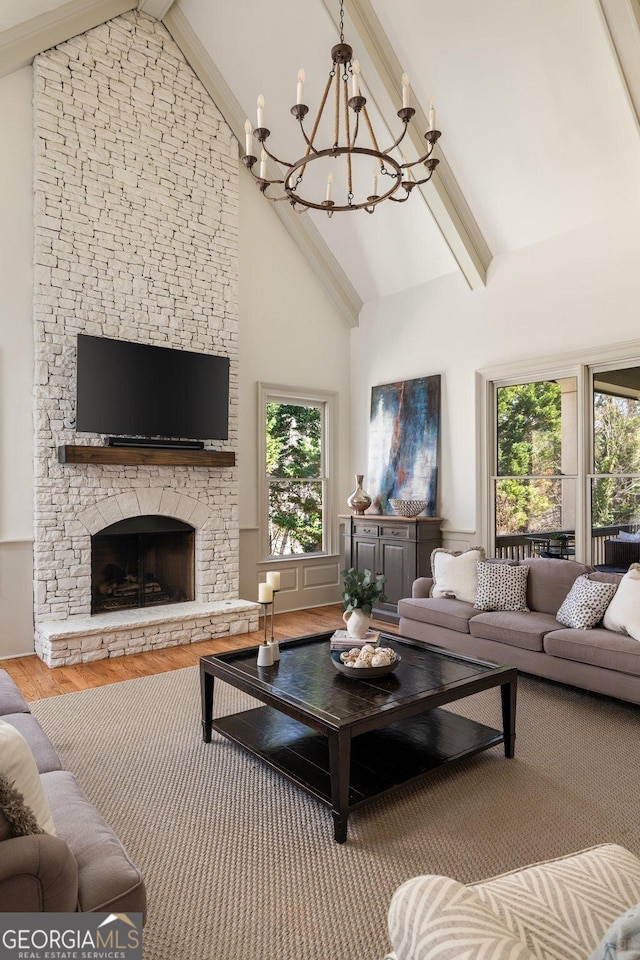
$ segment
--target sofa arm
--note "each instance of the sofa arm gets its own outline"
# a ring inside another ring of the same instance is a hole
[[[78,908],[78,872],[76,862],[66,842],[57,837],[46,834],[38,834],[7,839],[0,843],[0,912],[75,912]]]
[[[434,581],[433,578],[423,577],[414,581],[412,588],[412,599],[420,599],[429,598]]]
[[[405,882],[394,894],[389,912],[389,933],[396,960],[428,960],[436,957],[440,960],[459,960],[463,957],[473,960],[477,958],[508,958],[512,960],[535,960],[533,955],[523,940],[516,937],[484,903],[475,891],[450,878],[438,876],[421,876]]]

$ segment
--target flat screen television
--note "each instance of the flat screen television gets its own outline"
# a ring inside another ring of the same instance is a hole
[[[77,382],[76,431],[84,432],[147,437],[203,440],[228,438],[229,358],[87,335],[77,335]]]

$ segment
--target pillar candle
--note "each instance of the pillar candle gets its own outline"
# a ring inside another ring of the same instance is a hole
[[[296,104],[304,104],[304,93],[305,71],[301,68],[298,73],[297,81],[297,85]]]
[[[252,131],[252,127],[250,122],[247,118],[244,125],[245,133],[245,153],[248,157],[253,154]]]
[[[281,576],[280,572],[268,572],[266,577],[267,584],[271,586],[273,590],[280,590],[280,584]]]
[[[264,98],[261,94],[257,100],[257,124],[258,128],[264,128]]]
[[[258,596],[259,602],[264,603],[271,603],[273,600],[273,589],[270,584],[265,582],[266,583],[259,583]]]
[[[352,97],[358,97],[360,94],[359,84],[360,66],[358,61],[354,60],[352,64]]]

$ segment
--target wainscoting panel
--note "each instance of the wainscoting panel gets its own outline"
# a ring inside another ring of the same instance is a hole
[[[0,658],[29,654],[34,652],[33,620],[33,543],[29,541],[0,542]]]
[[[256,600],[258,592],[258,584],[266,579],[267,571],[278,571],[281,575],[281,589],[276,598],[276,613],[335,603],[341,600],[341,581],[342,557],[338,555],[315,557],[287,558],[281,560],[262,562],[258,561],[258,529],[253,527],[240,529],[240,595],[243,599]]]

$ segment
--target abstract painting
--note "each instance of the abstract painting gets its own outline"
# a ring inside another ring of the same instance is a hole
[[[436,517],[441,375],[425,377],[372,387],[369,449],[368,492],[373,499],[372,508],[384,514],[392,512],[388,499],[423,499],[427,500],[426,515]]]

